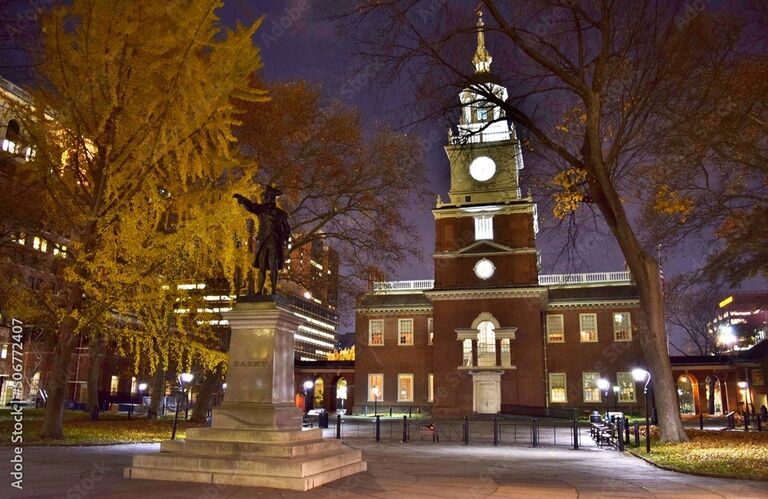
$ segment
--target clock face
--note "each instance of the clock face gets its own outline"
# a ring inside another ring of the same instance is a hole
[[[484,280],[492,277],[495,271],[495,267],[491,261],[485,258],[483,258],[476,263],[474,267],[474,271],[477,277]]]
[[[496,171],[496,166],[494,161],[490,158],[486,156],[479,156],[473,160],[469,167],[470,175],[477,181],[486,181],[492,178]]]

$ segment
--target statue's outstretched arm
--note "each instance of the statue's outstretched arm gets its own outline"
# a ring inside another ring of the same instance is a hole
[[[255,214],[259,214],[263,209],[263,205],[253,202],[248,199],[240,194],[233,194],[233,198],[237,199],[238,203],[242,205],[250,212]]]

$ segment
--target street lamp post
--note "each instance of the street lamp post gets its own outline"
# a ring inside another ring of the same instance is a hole
[[[180,392],[185,395],[185,401],[187,401],[187,390],[184,386],[190,384],[194,377],[194,375],[190,373],[181,373],[179,376]],[[178,393],[177,391],[176,404],[176,408],[174,416],[174,421],[172,431],[172,435],[171,439],[174,440],[175,438],[177,427],[179,411],[179,405],[180,405]]]
[[[379,394],[379,390],[378,388],[375,384],[372,388],[372,393],[374,396],[374,407],[375,417],[377,414],[377,401]]]
[[[605,399],[606,419],[608,418],[608,414],[609,408],[608,403],[608,391],[610,387],[610,383],[605,379],[602,378],[597,380],[597,384],[598,388],[602,391]]]
[[[310,394],[314,384],[311,380],[308,380],[303,383],[304,392],[305,392],[304,408],[305,416],[309,411],[309,404]]]
[[[194,375],[190,373],[181,373],[180,377],[182,388],[184,392],[185,410],[185,421],[188,420],[189,398],[189,391],[191,387],[191,383],[194,377]]]
[[[745,428],[749,423],[750,410],[748,385],[747,381],[738,381],[737,385],[743,393],[744,400],[745,406],[745,415],[744,413]]]
[[[148,385],[144,382],[138,384],[138,388],[140,395],[142,407],[144,404],[144,395]],[[147,418],[150,419],[150,412],[148,407],[147,410]]]
[[[648,388],[651,378],[651,373],[641,368],[637,368],[632,371],[633,378],[636,382],[645,381],[644,389],[645,409],[646,440],[646,452],[650,453],[651,449],[650,442],[650,414],[648,394]]]

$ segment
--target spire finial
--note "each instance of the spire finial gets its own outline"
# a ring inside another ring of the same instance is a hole
[[[477,49],[473,58],[472,61],[476,69],[476,73],[490,72],[490,67],[492,60],[492,58],[485,46],[484,31],[484,24],[482,18],[483,13],[480,5],[477,7],[476,13],[478,18],[477,25],[477,32],[478,40]]]

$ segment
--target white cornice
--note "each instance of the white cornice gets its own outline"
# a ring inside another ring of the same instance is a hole
[[[432,210],[435,219],[448,218],[473,217],[482,214],[503,215],[524,213],[533,214],[535,209],[532,197],[526,197],[517,199],[508,203],[503,203],[488,205],[481,205],[453,206],[446,203]],[[479,211],[484,208],[487,211]]]
[[[356,314],[365,315],[387,315],[398,314],[404,312],[422,314],[431,314],[433,310],[431,306],[417,305],[419,306],[376,307],[360,307],[356,308]]]
[[[548,302],[546,309],[547,311],[564,309],[587,308],[595,307],[600,308],[617,308],[636,307],[640,305],[640,301],[637,299],[605,299],[603,300],[589,299],[583,300],[575,300]]]
[[[547,294],[547,289],[542,287],[523,287],[519,288],[500,288],[478,289],[440,290],[425,291],[425,295],[432,301],[441,300],[460,300],[481,298],[494,299],[517,298],[539,298]]]
[[[534,248],[512,248],[494,252],[483,252],[469,253],[465,252],[467,248],[456,251],[437,253],[433,254],[433,258],[453,258],[472,257],[503,256],[509,254],[537,254],[537,250]]]

